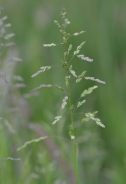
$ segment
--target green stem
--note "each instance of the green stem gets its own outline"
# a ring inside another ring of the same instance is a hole
[[[76,179],[76,184],[79,184],[79,179],[78,166],[78,154],[77,145],[75,139],[72,141],[73,146],[74,160],[74,167]]]
[[[68,78],[68,97],[69,105],[70,115],[71,121],[72,133],[74,137],[74,139],[72,141],[73,150],[74,162],[74,167],[76,182],[76,184],[79,184],[79,180],[78,167],[78,152],[77,154],[78,150],[77,152],[77,147],[75,139],[74,127],[73,112],[72,107],[71,109],[72,105],[71,101],[70,86],[70,82]],[[68,73],[69,75],[69,72]]]

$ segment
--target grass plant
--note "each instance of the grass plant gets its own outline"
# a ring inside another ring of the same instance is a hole
[[[60,64],[64,71],[64,79],[66,86],[65,88],[62,87],[58,85],[50,84],[42,84],[33,90],[37,90],[41,88],[45,88],[56,87],[62,91],[63,91],[65,95],[62,101],[61,108],[63,111],[66,107],[69,111],[69,118],[70,116],[69,128],[68,133],[69,131],[69,136],[71,140],[73,147],[73,159],[75,175],[76,180],[76,184],[79,184],[79,178],[78,157],[78,148],[76,138],[76,130],[75,125],[74,116],[78,108],[80,108],[86,101],[86,96],[91,93],[99,86],[95,85],[92,87],[87,88],[89,89],[84,89],[77,100],[78,101],[74,104],[73,105],[72,96],[73,88],[74,88],[78,85],[76,84],[82,82],[82,86],[83,84],[83,80],[91,80],[100,83],[105,84],[105,82],[95,78],[86,76],[85,77],[86,73],[85,69],[81,74],[77,75],[75,69],[73,69],[72,61],[77,58],[79,58],[83,61],[92,62],[94,61],[88,57],[84,56],[84,54],[80,54],[81,51],[85,42],[86,41],[82,41],[79,46],[76,47],[76,50],[72,51],[73,49],[73,45],[69,43],[69,39],[72,37],[76,37],[86,32],[84,31],[77,32],[73,34],[67,32],[67,26],[69,26],[70,22],[66,17],[66,13],[67,13],[65,8],[63,8],[61,12],[61,16],[63,21],[64,22],[60,24],[56,19],[54,22],[59,29],[59,30],[62,35],[62,40],[59,44],[55,43],[47,44],[43,44],[44,47],[51,47],[62,46],[64,49],[63,57],[61,60]],[[97,111],[92,113],[90,112],[81,112],[79,113],[83,113],[84,118],[80,121],[83,122],[91,120],[92,120],[98,125],[99,125],[104,128],[105,126],[101,123],[100,119],[95,117],[97,113]],[[38,71],[31,76],[35,77],[41,73],[42,73],[55,67],[53,66],[42,66],[39,71]],[[37,142],[43,138],[39,139],[30,141],[25,143],[22,147],[18,148],[18,150],[22,149],[23,148],[29,144],[33,142]],[[52,125],[54,125],[60,121],[62,117],[61,115],[55,117],[53,123],[52,121]],[[67,112],[66,115],[64,112],[64,116],[67,116]],[[42,137],[45,138],[47,137]]]

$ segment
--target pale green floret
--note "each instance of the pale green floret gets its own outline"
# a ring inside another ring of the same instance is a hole
[[[65,96],[62,103],[61,108],[62,109],[64,109],[67,104],[68,96]]]
[[[87,31],[79,31],[81,32],[77,32],[72,35],[77,36],[86,32]]]
[[[55,119],[52,123],[52,125],[56,124],[62,117],[63,116],[59,116],[55,117]]]
[[[69,70],[71,74],[75,77],[77,77],[76,73],[73,69],[72,71],[72,66],[71,64]]]
[[[83,55],[77,55],[77,57],[82,59],[83,60],[90,62],[94,62],[92,61],[94,60],[88,57],[86,57]]]
[[[86,71],[84,71],[78,76],[78,80],[77,78],[76,83],[80,82],[86,73]]]
[[[70,44],[68,50],[69,53],[71,49],[72,51],[72,44]]]
[[[75,52],[74,50],[74,55],[75,55],[79,54],[80,50],[85,43],[85,41],[83,41],[77,48]]]
[[[87,101],[85,100],[81,101],[80,103],[80,101],[78,102],[77,107],[78,108],[79,107]]]
[[[95,81],[99,83],[106,84],[105,82],[98,79],[96,79],[93,77],[85,77],[85,79]]]
[[[82,92],[81,97],[85,97],[84,96],[91,93],[94,89],[98,88],[98,86],[94,86],[89,88],[88,89],[83,91],[83,94]]]
[[[36,73],[31,76],[31,77],[35,77],[39,74],[45,72],[47,70],[51,69],[53,67],[49,66],[43,66],[39,69],[42,69],[36,72]]]
[[[70,24],[70,21],[67,19],[65,19],[65,24],[68,25]]]
[[[79,54],[80,50],[76,50],[75,52],[74,50],[74,55],[75,55]]]
[[[80,82],[82,79],[83,78],[78,78],[76,81],[76,83]]]
[[[84,75],[86,74],[86,71],[84,71],[77,77],[81,78],[85,76]]]
[[[43,44],[44,47],[50,47],[58,45],[56,44],[53,43],[49,44]]]
[[[53,67],[49,66],[43,66],[39,69],[45,70],[43,71],[51,69]]]
[[[82,122],[87,121],[91,120],[90,119],[96,122],[96,124],[97,124],[102,127],[105,128],[105,125],[100,122],[102,121],[98,118],[93,117],[96,116],[94,115],[98,113],[98,111],[96,111],[92,113],[88,112],[90,113],[85,113],[86,118],[84,118],[83,117]]]

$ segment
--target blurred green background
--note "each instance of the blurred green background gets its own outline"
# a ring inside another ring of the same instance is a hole
[[[72,33],[84,30],[87,32],[77,37],[73,37],[71,41],[75,48],[84,40],[86,43],[82,50],[84,55],[94,59],[94,63],[83,62],[77,59],[73,61],[74,68],[79,75],[83,71],[82,68],[87,71],[87,75],[106,81],[106,85],[98,84],[99,88],[95,91],[87,98],[87,102],[81,110],[92,112],[98,110],[98,116],[106,126],[105,130],[91,122],[80,125],[80,120],[76,121],[79,151],[80,184],[126,184],[126,84],[126,19],[126,0],[72,0],[70,1],[66,0],[62,1],[56,0],[35,0],[0,0],[0,6],[5,8],[0,17],[7,15],[8,19],[5,21],[12,24],[11,28],[7,28],[9,33],[13,32],[17,35],[13,39],[16,44],[15,49],[5,49],[4,53],[1,57],[1,67],[0,71],[5,73],[10,81],[16,84],[13,76],[20,76],[24,79],[17,79],[17,83],[21,81],[23,85],[15,88],[5,85],[1,82],[1,90],[0,97],[1,103],[0,107],[2,120],[0,120],[0,184],[73,184],[74,180],[71,145],[68,134],[69,126],[67,122],[67,117],[64,117],[55,127],[51,124],[55,116],[59,115],[60,111],[60,105],[64,96],[57,88],[41,89],[35,93],[31,93],[31,90],[42,84],[57,84],[64,87],[64,73],[60,67],[55,67],[54,69],[40,75],[35,78],[31,78],[31,75],[38,71],[41,66],[56,65],[60,65],[64,51],[61,47],[45,48],[41,45],[45,43],[60,43],[62,38],[57,27],[54,23],[54,19],[61,21],[60,12],[64,6],[67,10],[67,16],[71,23],[67,30]],[[17,153],[16,149],[28,141],[44,135],[49,135],[48,139],[35,144],[32,144]],[[83,89],[91,86],[95,83],[87,80],[76,89],[73,94],[73,101],[75,101]],[[6,59],[10,53],[22,58],[22,62],[12,63]],[[5,159],[9,157],[16,158],[20,158],[20,160],[15,160]]]

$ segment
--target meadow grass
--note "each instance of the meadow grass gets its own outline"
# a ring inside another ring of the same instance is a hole
[[[83,54],[79,54],[82,49],[82,48],[86,41],[82,41],[80,45],[76,47],[76,50],[72,51],[73,47],[73,45],[68,42],[71,36],[72,37],[76,37],[86,32],[84,31],[76,32],[72,34],[68,32],[67,31],[67,27],[70,23],[70,22],[66,17],[66,13],[67,13],[65,8],[63,8],[61,12],[61,16],[64,22],[60,24],[57,20],[54,20],[54,22],[59,29],[59,30],[62,35],[62,40],[59,44],[55,43],[47,44],[43,44],[44,47],[49,47],[62,46],[64,49],[63,58],[60,63],[61,67],[65,70],[64,79],[64,81],[66,85],[65,89],[58,85],[50,84],[42,84],[33,90],[37,90],[43,88],[50,88],[55,87],[65,93],[65,97],[63,98],[61,106],[61,110],[63,110],[66,108],[70,109],[69,110],[69,114],[70,119],[69,128],[68,132],[73,146],[73,162],[76,181],[76,184],[79,184],[79,178],[78,157],[78,145],[76,139],[76,131],[75,126],[74,115],[76,112],[76,110],[86,102],[85,97],[86,95],[91,94],[93,90],[97,88],[99,86],[94,85],[93,87],[89,87],[88,89],[84,89],[80,96],[75,104],[73,104],[71,95],[73,91],[73,89],[77,84],[78,83],[85,79],[87,80],[91,80],[100,83],[105,84],[105,82],[100,80],[93,77],[85,76],[86,72],[87,71],[82,71],[82,73],[78,75],[76,73],[75,69],[73,69],[72,60],[76,57],[80,58],[82,61],[93,62],[93,59],[91,59]],[[97,113],[97,111],[92,113],[90,112],[77,112],[79,113],[77,114],[82,113],[84,117],[81,121],[83,122],[87,121],[92,120],[97,124],[104,128],[105,126],[101,123],[100,119],[94,117]],[[38,71],[31,76],[35,77],[40,74],[55,67],[56,66],[42,66],[39,71]],[[52,125],[54,125],[59,122],[62,118],[63,117],[59,115],[55,117],[53,123],[52,121]],[[26,142],[23,146],[18,149],[19,150],[25,147],[27,145]],[[31,140],[28,144],[33,142],[35,141],[39,141],[39,139],[35,140]],[[63,116],[67,116],[68,114],[63,113]]]

